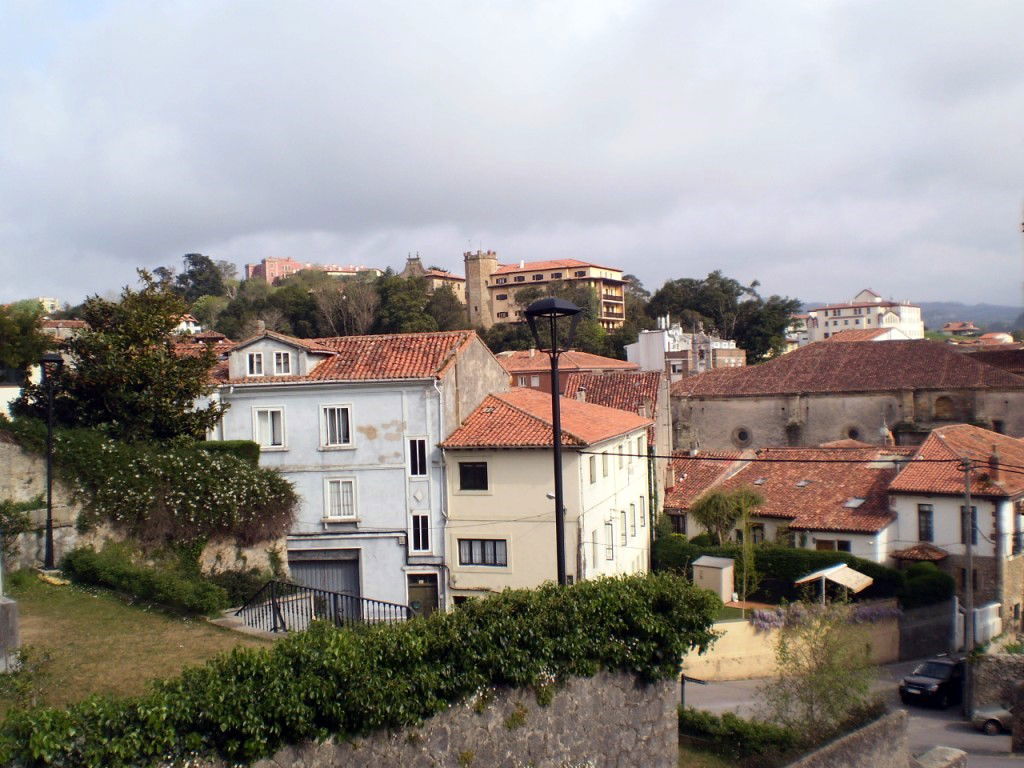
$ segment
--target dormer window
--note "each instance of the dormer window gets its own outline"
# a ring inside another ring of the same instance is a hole
[[[263,361],[263,354],[257,352],[257,353],[248,353],[248,376],[264,376]]]
[[[275,375],[291,375],[291,352],[274,352],[274,371]]]

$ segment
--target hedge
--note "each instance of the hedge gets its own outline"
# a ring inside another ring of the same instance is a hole
[[[223,441],[209,441],[197,442],[196,446],[201,450],[212,453],[226,453],[246,461],[254,466],[259,466],[260,447],[257,442],[246,440],[225,440]]]
[[[726,712],[719,716],[697,709],[680,707],[678,711],[678,724],[680,736],[685,740],[689,740],[698,748],[744,763],[749,758],[756,758],[755,764],[759,766],[777,765],[798,752],[801,746],[800,736],[790,729],[762,721],[744,719],[731,712]]]
[[[187,575],[175,570],[133,563],[129,550],[121,545],[109,544],[99,551],[89,548],[74,549],[65,556],[60,565],[64,574],[75,582],[106,587],[185,613],[206,615],[230,607],[229,596],[225,589],[196,575]]]
[[[900,604],[905,608],[914,608],[944,602],[952,598],[956,587],[954,578],[941,570],[931,562],[920,562],[911,566],[904,571],[905,577],[905,585],[899,594]]]
[[[901,572],[844,552],[812,550],[774,545],[762,545],[755,548],[755,567],[763,580],[761,593],[769,593],[772,598],[797,599],[801,590],[792,584],[797,578],[837,563],[845,563],[873,579],[873,585],[857,595],[857,599],[891,597],[900,593],[904,586],[904,576]],[[701,555],[735,558],[736,580],[739,584],[743,567],[740,549],[734,546],[698,546],[681,535],[671,534],[657,538],[653,555],[656,569],[682,573],[692,577],[691,563]]]
[[[679,673],[681,656],[694,649],[705,650],[713,640],[712,622],[720,604],[717,598],[672,574],[587,581],[568,588],[548,584],[534,591],[509,590],[488,599],[472,600],[454,611],[400,624],[340,630],[321,623],[265,649],[237,649],[154,687],[148,695],[122,700],[96,696],[66,710],[48,708],[11,713],[0,728],[0,764],[86,768],[152,766],[194,755],[219,756],[231,762],[250,762],[273,754],[284,745],[417,725],[424,719],[476,694],[486,697],[491,686],[533,687],[541,701],[549,701],[555,685],[571,677],[590,677],[602,669],[632,673],[644,681],[673,680]]]

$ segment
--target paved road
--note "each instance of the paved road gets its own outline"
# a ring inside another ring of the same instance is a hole
[[[1024,756],[1014,756],[1009,753],[1010,735],[987,736],[977,731],[963,720],[958,707],[943,711],[920,707],[906,707],[899,702],[896,686],[900,678],[909,672],[917,662],[905,662],[883,667],[878,686],[879,691],[888,699],[893,707],[906,709],[910,715],[908,731],[910,747],[913,753],[917,754],[939,744],[964,750],[969,754],[969,768],[1024,768]],[[758,705],[756,691],[763,681],[759,680],[711,682],[706,686],[688,684],[685,689],[686,705],[714,712],[733,711],[746,716],[756,714]]]

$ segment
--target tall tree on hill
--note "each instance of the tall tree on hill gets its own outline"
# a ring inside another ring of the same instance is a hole
[[[225,287],[222,272],[210,257],[197,253],[190,253],[183,256],[184,271],[176,276],[175,281],[176,288],[185,298],[189,304],[201,296],[207,295],[216,296],[224,295]]]
[[[380,300],[374,331],[378,333],[403,333],[436,331],[438,327],[435,319],[426,312],[429,298],[425,279],[416,277],[404,278],[395,275],[390,269],[377,279],[375,286]]]
[[[82,315],[90,327],[65,342],[72,363],[63,367],[57,386],[55,414],[59,422],[68,426],[101,426],[122,440],[165,439],[183,435],[200,438],[220,420],[224,407],[214,402],[198,408],[196,402],[213,391],[209,373],[217,359],[211,350],[189,358],[175,353],[173,332],[186,308],[183,298],[155,280],[148,272],[140,270],[141,290],[125,287],[118,302],[94,296],[86,300]],[[20,414],[42,417],[46,414],[46,392],[41,385],[28,385],[15,407]]]
[[[756,280],[747,287],[716,270],[703,279],[684,278],[667,281],[651,298],[647,310],[651,318],[668,314],[685,328],[701,323],[705,331],[715,333],[724,338],[733,339],[747,352],[748,362],[756,363],[779,352],[783,348],[790,315],[800,309],[799,300],[774,295],[764,300],[757,291],[759,284]]]
[[[600,355],[608,355],[610,351],[609,334],[601,325],[598,319],[600,306],[600,301],[595,290],[576,281],[558,280],[547,283],[545,286],[531,286],[518,290],[515,294],[516,301],[524,308],[536,300],[549,296],[565,299],[572,302],[583,309],[583,314],[578,324],[573,345],[574,349]]]
[[[0,381],[9,380],[13,383],[22,384],[29,367],[40,360],[41,355],[51,346],[52,339],[42,332],[40,325],[43,314],[43,309],[39,301],[17,302],[8,306],[0,306]]]
[[[435,290],[428,300],[426,307],[426,311],[435,321],[439,330],[445,331],[450,330],[461,330],[469,327],[467,308],[458,298],[452,288],[446,284]]]
[[[620,328],[612,330],[608,335],[610,354],[614,357],[621,359],[626,359],[625,345],[638,341],[639,331],[654,328],[654,321],[647,312],[647,306],[650,300],[650,292],[646,290],[642,283],[636,276],[626,273],[623,277],[624,283],[624,323]]]

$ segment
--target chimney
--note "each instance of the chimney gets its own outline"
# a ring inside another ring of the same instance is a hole
[[[586,402],[586,389],[583,387],[579,387],[575,394],[575,399],[580,402]]]
[[[266,324],[264,320],[258,319],[256,323],[257,334],[262,334],[266,332]]]
[[[534,347],[531,347],[529,351],[529,357],[532,359],[534,357],[536,350]]]
[[[519,266],[520,268],[521,269],[525,267],[525,260],[520,260]]]
[[[1000,481],[1000,458],[996,446],[992,445],[992,451],[988,459],[989,477],[990,482],[996,483]]]

